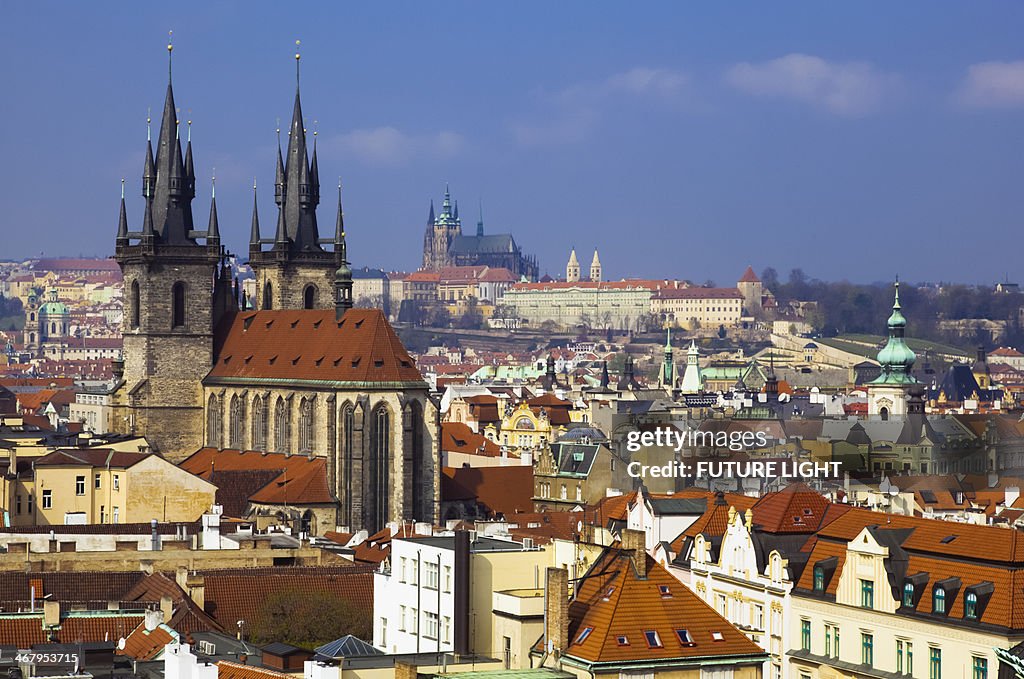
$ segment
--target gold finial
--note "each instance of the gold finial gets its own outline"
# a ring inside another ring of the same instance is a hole
[[[172,63],[173,41],[172,42],[173,31],[169,30],[168,33],[168,42],[167,46],[168,54],[168,68],[169,80],[171,75],[172,69]]]
[[[257,185],[257,179],[254,175],[253,188],[254,192],[256,191]]]
[[[298,88],[299,82],[299,78],[300,62],[301,56],[299,51],[300,41],[296,40],[295,42],[296,46],[295,61],[296,59],[296,83]]]
[[[295,56],[296,60],[300,60],[301,56],[299,52],[299,48],[301,43],[299,39],[295,41],[296,48],[296,52]]]

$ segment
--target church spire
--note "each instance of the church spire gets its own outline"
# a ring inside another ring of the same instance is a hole
[[[348,309],[352,308],[352,272],[347,259],[347,249],[344,226],[342,203],[342,186],[339,178],[338,191],[338,208],[335,241],[335,249],[336,257],[339,261],[339,265],[335,273],[335,301],[336,319],[340,321]]]
[[[191,140],[191,126],[192,122],[190,118],[187,122],[187,132],[186,149],[184,163],[185,195],[190,199],[195,197],[195,176]]]
[[[303,119],[299,83],[299,68],[301,56],[298,51],[299,41],[296,41],[296,88],[293,111],[283,169],[283,191],[282,201],[286,234],[291,243],[290,250],[297,252],[323,252],[319,243],[315,209],[317,203],[318,185],[318,171],[314,175],[310,165],[306,139],[306,130]]]
[[[255,177],[254,179],[253,186],[253,204],[251,228],[250,241],[250,246],[254,246],[259,247],[260,243],[260,231],[258,215],[257,186]]]
[[[207,232],[207,244],[211,245],[215,243],[219,244],[220,239],[219,228],[219,224],[217,215],[215,189],[215,175],[211,181],[211,205],[209,221]]]
[[[480,200],[479,209],[479,220],[478,218],[476,233],[477,237],[482,237],[484,234],[484,224],[482,212],[482,200]]]
[[[278,206],[283,206],[286,196],[285,192],[286,190],[284,165],[280,140],[280,121],[279,121],[276,129],[278,153],[275,180],[275,201]]]
[[[122,177],[121,184],[121,196],[119,222],[117,236],[117,245],[128,245],[128,226],[126,210],[125,195],[125,181]]]
[[[430,206],[429,210],[427,223],[428,227],[433,226],[436,220],[433,199],[430,199]]]

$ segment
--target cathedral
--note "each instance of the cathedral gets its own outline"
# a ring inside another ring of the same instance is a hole
[[[123,192],[114,256],[123,271],[125,288],[124,361],[115,364],[114,419],[120,432],[144,434],[155,451],[176,462],[204,447],[326,457],[327,485],[338,506],[335,524],[349,530],[378,530],[389,521],[434,520],[438,501],[437,414],[422,376],[380,310],[352,308],[352,272],[348,262],[340,190],[334,238],[320,238],[316,210],[321,195],[315,142],[310,156],[301,108],[296,54],[296,89],[286,154],[278,147],[275,189],[276,227],[273,238],[262,238],[255,194],[250,237],[250,262],[257,276],[256,309],[247,309],[237,281],[232,279],[220,233],[215,194],[211,198],[209,221],[204,230],[192,222],[196,180],[190,131],[183,147],[170,78],[155,146],[148,139],[142,181],[144,211],[141,230],[130,230]]]
[[[431,201],[424,239],[422,270],[437,271],[447,267],[485,265],[492,268],[506,268],[518,278],[536,282],[539,267],[535,257],[524,255],[511,234],[485,234],[482,214],[477,223],[475,235],[463,235],[457,201],[453,204],[447,186],[439,215],[435,213],[434,205]]]

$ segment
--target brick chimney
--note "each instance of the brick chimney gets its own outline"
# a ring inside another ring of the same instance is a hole
[[[394,679],[417,679],[418,673],[418,669],[416,665],[396,660],[394,664]]]
[[[171,598],[172,597],[164,596],[160,598],[160,608],[162,615],[162,621],[168,624],[173,616],[173,602]]]
[[[563,568],[547,567],[546,572],[545,595],[545,639],[546,647],[559,656],[568,647],[568,571]]]
[[[646,539],[645,532],[641,530],[622,528],[620,536],[622,549],[629,555],[633,563],[639,578],[646,578],[647,574],[647,569],[645,541]]]

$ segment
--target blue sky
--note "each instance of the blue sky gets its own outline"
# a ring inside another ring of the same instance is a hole
[[[521,246],[540,257],[543,270],[559,275],[572,245],[587,259],[598,246],[608,276],[638,275],[733,282],[747,264],[827,278],[986,281],[1019,279],[1024,177],[1024,4],[1012,2],[647,3],[563,2],[229,3],[17,3],[7,0],[0,32],[0,63],[3,69],[0,259],[45,254],[109,254],[113,248],[121,176],[127,179],[130,225],[138,229],[142,216],[141,180],[147,107],[159,113],[166,84],[166,32],[174,29],[174,87],[183,118],[191,117],[199,187],[193,208],[200,225],[208,217],[209,178],[216,167],[220,226],[232,251],[246,252],[253,176],[259,181],[263,229],[274,225],[272,194],[276,118],[287,124],[294,90],[294,39],[301,39],[303,105],[308,128],[317,120],[324,202],[319,211],[322,231],[334,228],[333,178],[342,175],[353,264],[406,270],[418,266],[429,199],[439,200],[447,180],[460,203],[465,229],[473,230],[480,199],[488,232],[512,230]]]

